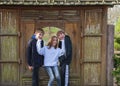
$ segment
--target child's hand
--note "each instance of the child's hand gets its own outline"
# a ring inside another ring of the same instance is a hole
[[[28,68],[31,72],[33,70],[33,66],[28,66]]]

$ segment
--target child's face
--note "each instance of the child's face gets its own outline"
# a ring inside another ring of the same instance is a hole
[[[64,39],[64,34],[62,33],[58,35],[58,39],[60,40]]]
[[[58,42],[58,39],[57,38],[53,38],[52,43],[53,46],[56,46]]]
[[[43,35],[43,33],[39,32],[36,33],[36,38],[38,39],[42,39]]]

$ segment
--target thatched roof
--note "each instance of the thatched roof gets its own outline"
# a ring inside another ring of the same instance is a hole
[[[0,0],[0,5],[111,5],[120,4],[120,0]]]

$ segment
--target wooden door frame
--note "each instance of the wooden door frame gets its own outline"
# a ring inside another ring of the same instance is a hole
[[[35,30],[36,28],[53,27],[53,26],[64,30],[64,22],[65,22],[65,20],[39,20],[37,19],[37,20],[35,20]],[[40,27],[37,26],[37,23],[42,23],[42,25],[40,25]],[[48,23],[48,22],[50,22]],[[61,23],[59,24],[59,23]],[[56,24],[57,23],[57,24]],[[61,24],[61,25],[60,25]]]

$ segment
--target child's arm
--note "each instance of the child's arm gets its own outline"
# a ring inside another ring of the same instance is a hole
[[[32,57],[32,40],[29,40],[27,47],[27,62],[29,66],[32,66],[32,61],[31,63]]]
[[[45,51],[45,47],[38,49],[37,47],[37,50],[38,54],[43,55],[44,55]]]

